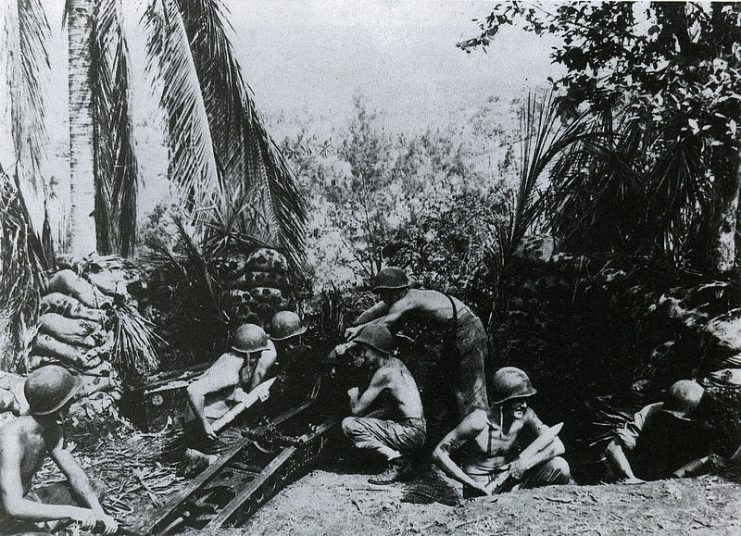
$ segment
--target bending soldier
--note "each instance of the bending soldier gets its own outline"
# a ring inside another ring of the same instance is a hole
[[[374,372],[367,389],[361,394],[356,386],[348,391],[351,411],[354,416],[345,418],[342,422],[343,433],[359,448],[374,450],[386,458],[388,465],[385,471],[368,481],[375,484],[387,484],[400,479],[410,472],[411,466],[407,454],[423,446],[426,438],[426,427],[420,395],[415,381],[408,369],[399,359],[392,357],[393,337],[386,327],[372,325],[364,328],[355,338],[355,342],[360,345],[365,366],[369,366]],[[393,421],[369,417],[361,417],[383,393],[387,405],[386,409],[396,416]]]
[[[487,338],[483,325],[478,317],[461,301],[449,295],[433,290],[412,289],[406,275],[400,268],[389,267],[381,270],[374,283],[374,291],[382,301],[366,311],[356,319],[354,327],[348,328],[345,335],[349,338],[356,336],[364,326],[375,324],[390,328],[403,318],[410,316],[418,317],[434,327],[444,331],[451,362],[447,364],[451,369],[455,369],[455,392],[458,409],[461,418],[477,408],[485,410],[488,406],[485,373],[485,362],[487,351]]]
[[[280,311],[273,316],[269,329],[269,333],[277,352],[277,360],[276,367],[278,371],[276,378],[276,384],[271,388],[271,393],[280,393],[280,406],[284,407],[306,399],[311,393],[314,377],[317,372],[314,358],[311,347],[302,343],[302,336],[307,330],[300,318],[296,313],[289,311]]]
[[[648,405],[635,414],[634,418],[619,430],[615,438],[607,447],[606,458],[610,468],[617,478],[632,483],[665,478],[690,476],[703,468],[711,451],[709,435],[702,422],[696,418],[696,413],[704,392],[703,387],[693,380],[680,380],[670,387],[665,401]]]
[[[254,324],[244,324],[235,331],[230,351],[224,353],[195,381],[188,386],[187,390],[192,413],[190,422],[186,426],[184,434],[187,448],[185,454],[191,465],[191,469],[197,470],[213,462],[224,448],[242,436],[237,432],[226,430],[222,435],[221,441],[215,442],[221,426],[231,419],[254,404],[258,400],[266,400],[269,394],[268,390],[269,384],[263,383],[277,359],[276,349],[262,328]]]
[[[28,414],[12,420],[0,427],[0,534],[40,533],[42,529],[35,523],[71,520],[80,523],[83,529],[93,529],[97,524],[101,524],[106,534],[114,534],[118,529],[117,522],[103,511],[96,491],[83,470],[69,451],[64,448],[64,418],[80,386],[79,379],[60,366],[49,365],[40,368],[28,375],[24,387],[24,392],[30,408]],[[57,483],[30,492],[32,477],[44,463],[47,453],[67,478],[68,484]],[[102,485],[98,485],[98,491],[102,491]]]
[[[537,393],[524,371],[514,367],[504,367],[495,373],[493,379],[493,395],[496,399],[489,411],[477,409],[467,415],[459,425],[442,439],[433,452],[433,460],[450,476],[464,485],[463,494],[465,498],[486,495],[510,489],[536,487],[557,484],[566,484],[571,481],[569,464],[559,456],[564,453],[564,446],[557,436],[560,426],[550,428],[542,423],[532,408],[528,408],[528,400]],[[451,453],[466,444],[469,444],[462,468],[451,459]]]

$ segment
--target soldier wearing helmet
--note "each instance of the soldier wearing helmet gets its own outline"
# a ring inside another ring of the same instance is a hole
[[[703,386],[692,380],[679,380],[669,388],[664,401],[645,406],[628,422],[618,432],[606,449],[606,459],[612,475],[629,483],[673,477],[685,477],[697,472],[705,465],[711,446],[704,422],[698,418],[698,408],[704,393]]]
[[[116,521],[103,511],[94,487],[79,464],[68,450],[64,448],[63,418],[80,386],[79,379],[60,366],[48,365],[29,373],[24,386],[24,393],[29,406],[29,414],[9,421],[0,428],[0,530],[3,534],[38,533],[42,530],[36,523],[69,520],[80,522],[82,529],[92,529],[100,522],[106,534],[114,534],[118,529]],[[30,490],[33,475],[42,465],[48,453],[67,479],[68,483],[53,484],[34,491]]]
[[[196,421],[207,439],[214,440],[217,436],[211,425],[213,421],[228,411],[229,405],[246,401],[254,402],[258,398],[249,395],[267,378],[268,373],[276,362],[277,356],[275,347],[263,329],[256,324],[243,324],[237,329],[232,338],[230,350],[221,355],[196,381],[190,384],[187,389],[191,408]],[[267,399],[267,391],[258,391],[262,400]]]
[[[566,450],[557,435],[561,425],[550,428],[543,424],[533,409],[528,406],[528,400],[537,393],[525,372],[515,367],[505,367],[498,370],[492,378],[492,393],[494,400],[489,410],[476,409],[464,418],[462,422],[442,439],[433,452],[433,460],[449,475],[463,484],[463,497],[481,496],[517,488],[528,488],[558,484],[565,484],[571,481],[569,465],[561,456]],[[460,466],[451,458],[451,453],[464,445],[469,445]]]
[[[365,365],[374,372],[366,391],[361,393],[357,386],[348,391],[352,416],[342,420],[342,431],[357,448],[375,451],[386,459],[388,468],[382,473],[368,480],[374,484],[387,484],[400,479],[410,473],[411,467],[407,454],[424,446],[426,438],[426,427],[420,395],[415,381],[408,369],[400,360],[392,356],[393,338],[388,329],[382,326],[370,325],[359,332],[355,340],[360,348]],[[386,410],[396,418],[392,420],[363,416],[383,392]]]
[[[310,346],[303,344],[302,337],[307,330],[300,317],[293,311],[278,311],[272,318],[268,331],[277,351],[277,367],[278,371],[276,381],[271,390],[273,394],[271,400],[276,400],[279,409],[306,400],[314,385],[315,376],[318,372],[318,364],[315,355]]]
[[[485,373],[485,361],[487,353],[487,337],[481,320],[462,302],[456,298],[438,291],[413,288],[405,272],[397,267],[388,267],[381,270],[374,281],[374,292],[380,297],[381,302],[367,310],[355,320],[354,326],[347,329],[345,334],[350,342],[338,348],[338,353],[345,351],[362,328],[367,325],[375,324],[392,328],[400,321],[412,317],[419,319],[428,327],[441,332],[448,348],[449,360],[443,364],[451,372],[460,418],[477,408],[484,409],[488,408]]]

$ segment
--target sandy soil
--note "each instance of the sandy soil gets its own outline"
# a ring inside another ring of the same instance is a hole
[[[741,468],[723,477],[715,476],[632,485],[563,486],[511,492],[491,498],[464,500],[460,497],[459,487],[436,470],[423,466],[411,482],[382,487],[368,484],[367,477],[380,468],[364,466],[358,458],[325,460],[319,468],[287,487],[266,504],[243,528],[219,531],[219,534],[282,535],[298,536],[367,534],[378,535],[534,535],[538,534],[569,535],[578,534],[611,535],[660,534],[741,535]],[[91,476],[102,479],[110,490],[104,504],[126,527],[139,530],[145,526],[153,511],[187,483],[173,465],[161,462],[161,450],[171,437],[127,432],[121,435],[96,438],[77,437],[76,455]],[[49,462],[36,480],[40,483],[63,478]]]
[[[367,483],[367,475],[345,474],[318,469],[287,488],[261,509],[248,525],[237,533],[267,535],[340,535],[365,533],[379,535],[430,534],[480,535],[581,534],[607,535],[664,534],[741,534],[741,484],[719,477],[664,481],[635,485],[565,486],[518,491],[489,498],[462,500],[456,490],[439,474],[429,471],[413,482],[381,488]]]

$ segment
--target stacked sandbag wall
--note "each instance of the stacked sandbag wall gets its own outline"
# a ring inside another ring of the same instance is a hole
[[[116,340],[114,315],[114,307],[135,306],[135,302],[127,291],[130,275],[120,268],[104,268],[108,265],[116,266],[118,261],[102,257],[99,263],[94,259],[85,259],[81,264],[65,267],[50,277],[41,297],[37,333],[32,342],[26,362],[27,373],[47,364],[60,364],[80,377],[82,385],[78,398],[85,401],[83,407],[88,413],[109,410],[115,411],[115,406],[122,394],[121,373],[113,359]]]
[[[274,249],[262,247],[251,251],[229,254],[216,262],[217,269],[221,274],[224,295],[223,300],[233,324],[252,323],[267,327],[272,317],[276,312],[290,309],[291,305],[288,266],[285,256]]]

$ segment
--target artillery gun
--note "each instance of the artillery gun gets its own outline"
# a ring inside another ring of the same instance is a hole
[[[147,526],[133,531],[139,534],[166,536],[189,530],[213,529],[240,526],[276,493],[312,469],[330,442],[331,436],[346,409],[346,391],[357,371],[346,365],[325,364],[313,370],[313,382],[308,393],[297,399],[279,400],[272,394],[261,410],[262,422],[256,426],[242,428],[242,438],[236,441],[186,487],[164,506],[153,513]]]

